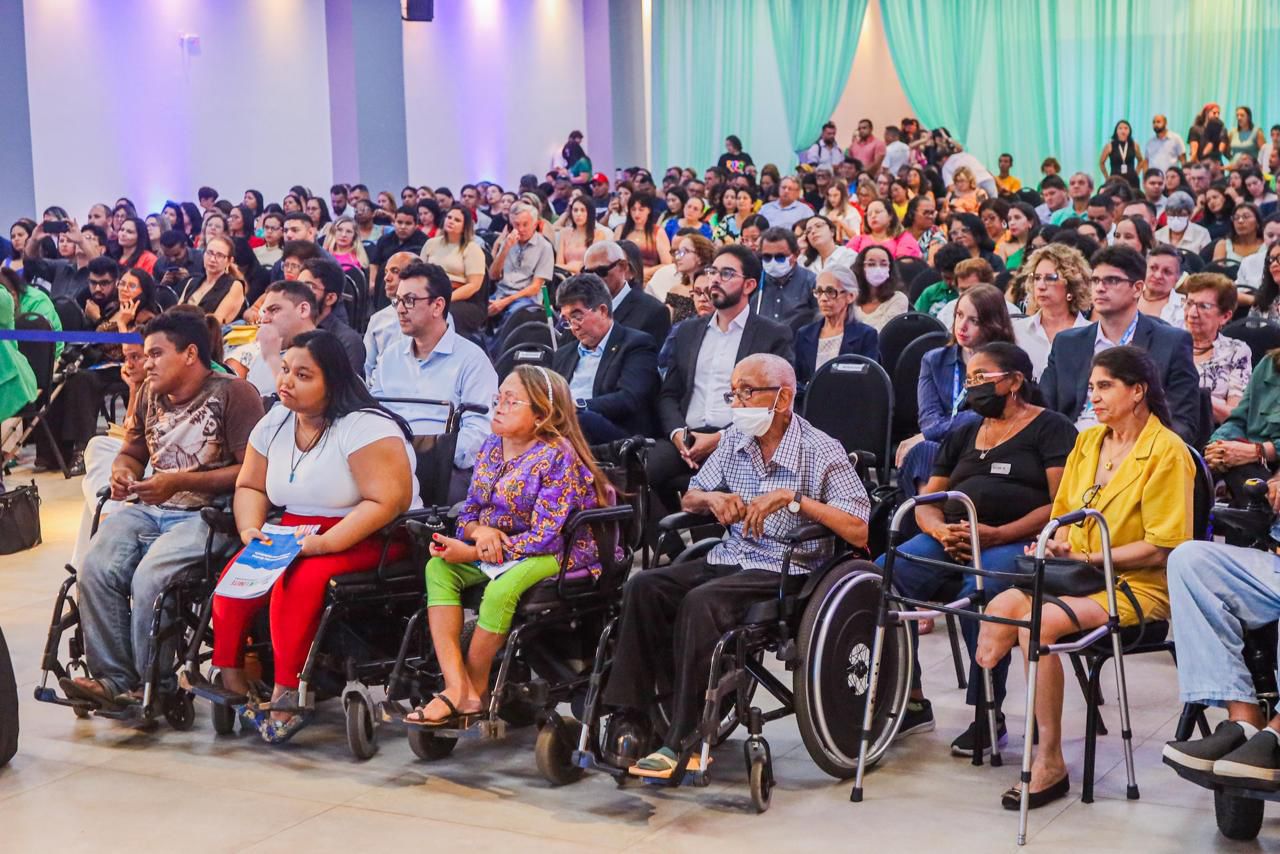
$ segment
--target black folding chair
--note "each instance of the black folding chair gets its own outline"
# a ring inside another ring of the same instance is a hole
[[[902,351],[909,343],[926,334],[933,332],[941,332],[945,334],[946,330],[942,323],[932,316],[924,313],[911,311],[891,318],[881,330],[879,335],[880,363],[889,376],[893,378]]]
[[[558,343],[550,325],[544,320],[526,322],[510,330],[501,342],[501,351],[505,352],[515,347],[531,344],[542,344],[550,347],[554,350]]]
[[[925,354],[946,344],[947,336],[946,332],[930,332],[912,341],[903,349],[893,375],[895,394],[895,418],[893,435],[896,442],[914,435],[918,430],[919,407],[917,393],[917,387],[923,358]]]
[[[550,367],[552,359],[553,351],[549,345],[537,343],[531,343],[513,347],[502,354],[495,363],[495,369],[500,381],[504,379],[517,367],[521,365],[538,365],[544,367]]]
[[[927,287],[942,280],[940,272],[933,267],[926,267],[909,282],[905,281],[909,302],[913,306]]]
[[[350,268],[345,270],[343,294],[341,298],[347,306],[350,324],[357,331],[363,334],[366,330],[369,318],[369,295],[367,274],[359,268]]]
[[[851,354],[838,357],[822,366],[809,383],[801,415],[816,427],[839,441],[847,452],[858,456],[860,467],[876,468],[876,482],[887,486],[892,462],[890,452],[894,399],[894,390],[888,374],[878,363],[864,356]],[[849,417],[853,406],[857,411],[857,417]]]
[[[1253,366],[1257,366],[1268,351],[1280,347],[1280,324],[1260,317],[1245,317],[1228,323],[1221,329],[1221,334],[1243,341],[1250,346]]]
[[[55,357],[56,345],[52,342],[18,341],[18,350],[29,364],[35,377],[38,390],[37,397],[16,413],[14,417],[21,418],[26,425],[17,443],[19,448],[36,428],[41,429],[65,478],[69,479],[72,475],[55,437],[47,421],[47,411],[64,386],[64,375],[58,373]],[[27,312],[17,316],[14,326],[16,330],[53,331],[47,319],[38,314]],[[79,358],[73,363],[78,366]]]
[[[897,263],[900,281],[906,286],[909,286],[921,273],[930,268],[926,260],[913,258],[902,258],[897,260]]]
[[[1196,253],[1186,249],[1179,249],[1178,251],[1182,261],[1182,268],[1186,273],[1191,274],[1202,272],[1205,267],[1205,261]]]
[[[1216,273],[1224,275],[1234,282],[1238,275],[1240,264],[1238,261],[1226,260],[1220,261],[1213,261],[1205,265],[1203,272],[1210,273]]]

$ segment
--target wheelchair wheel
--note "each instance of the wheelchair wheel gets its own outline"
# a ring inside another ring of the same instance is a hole
[[[193,727],[195,719],[193,694],[180,689],[165,698],[163,714],[166,720],[175,731],[188,731]]]
[[[235,732],[236,714],[233,707],[220,703],[212,703],[210,714],[213,728],[217,735],[230,735]],[[213,677],[213,684],[218,687],[222,687],[222,678],[220,672]]]
[[[359,760],[367,760],[373,757],[377,751],[377,737],[373,714],[367,703],[358,694],[352,693],[344,698],[347,745],[353,757]]]
[[[749,770],[749,781],[752,803],[758,813],[763,813],[769,809],[774,785],[767,760],[762,757],[757,757],[752,760]]]
[[[1234,796],[1215,790],[1214,796],[1216,820],[1219,831],[1228,839],[1246,841],[1253,840],[1258,836],[1263,822],[1265,801],[1258,799]]]
[[[428,730],[416,727],[410,727],[407,732],[407,736],[410,747],[416,757],[427,762],[445,758],[451,754],[457,742],[456,738],[440,736]]]
[[[851,560],[834,566],[826,573],[806,605],[797,640],[800,662],[793,675],[797,725],[810,756],[823,771],[836,778],[849,779],[855,774],[866,697],[869,689],[876,618],[882,581],[874,564]],[[910,689],[912,665],[912,637],[904,624],[886,630],[867,762],[872,766],[884,754],[898,729]]]
[[[568,718],[562,718],[559,725],[552,723],[542,727],[538,734],[535,746],[535,757],[538,769],[545,779],[554,786],[560,786],[576,782],[583,776],[584,769],[572,763],[572,753],[576,746],[581,733],[582,723]]]

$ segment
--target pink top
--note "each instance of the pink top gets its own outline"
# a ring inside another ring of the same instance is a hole
[[[856,252],[860,252],[867,247],[879,245],[887,248],[894,258],[922,258],[922,254],[918,244],[909,231],[904,231],[896,237],[885,240],[877,240],[869,234],[858,235],[845,245]]]

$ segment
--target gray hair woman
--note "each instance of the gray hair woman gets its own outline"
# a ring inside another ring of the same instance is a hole
[[[805,388],[820,367],[838,357],[852,354],[861,355],[874,360],[878,358],[878,334],[874,328],[856,318],[853,307],[858,294],[858,282],[852,268],[841,264],[831,264],[818,274],[814,291],[822,318],[800,328],[797,332],[795,342],[797,376],[800,390]]]

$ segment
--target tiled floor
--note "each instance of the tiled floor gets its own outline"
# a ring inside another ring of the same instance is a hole
[[[1013,851],[1017,817],[999,808],[999,793],[1014,782],[1022,737],[1013,735],[1005,768],[976,767],[948,756],[947,743],[968,721],[961,693],[956,690],[944,632],[923,639],[925,677],[939,720],[938,731],[900,740],[867,782],[865,802],[849,804],[847,784],[830,780],[810,761],[791,720],[768,726],[779,784],[770,812],[754,816],[741,764],[741,738],[731,739],[719,752],[711,787],[668,792],[632,784],[622,789],[600,774],[563,789],[551,789],[536,772],[529,730],[500,743],[463,742],[447,760],[429,764],[417,761],[402,738],[386,730],[377,756],[363,764],[348,758],[338,713],[331,702],[315,725],[287,747],[272,750],[255,738],[214,736],[202,706],[193,731],[140,733],[106,720],[78,721],[67,711],[31,699],[49,615],[80,512],[79,483],[42,475],[44,546],[0,560],[0,619],[14,659],[22,695],[20,753],[0,775],[0,851],[121,851],[161,847],[185,852],[404,850],[531,851],[625,850],[644,851],[938,850],[961,852]],[[1160,745],[1171,734],[1177,711],[1174,668],[1168,659],[1147,657],[1128,661],[1142,800],[1128,802],[1117,734],[1100,739],[1097,800],[1090,806],[1078,802],[1084,709],[1078,692],[1069,689],[1065,721],[1075,797],[1032,814],[1030,847],[1037,851],[1139,851],[1280,850],[1280,822],[1268,820],[1258,843],[1229,843],[1216,832],[1211,796],[1183,782],[1159,762]],[[1113,732],[1119,729],[1112,681],[1104,712]],[[1010,733],[1021,733],[1021,715],[1010,704]],[[1012,698],[1024,689],[1020,675],[1009,684]]]

